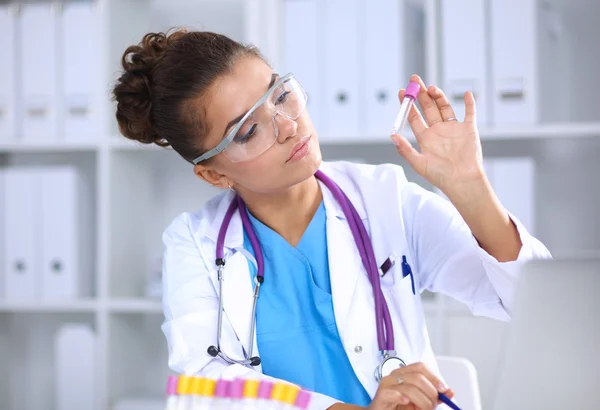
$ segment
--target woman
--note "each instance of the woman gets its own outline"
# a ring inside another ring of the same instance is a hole
[[[122,60],[124,71],[114,90],[120,131],[129,139],[171,147],[192,165],[197,177],[224,190],[198,211],[179,215],[164,232],[164,332],[169,343],[170,367],[177,372],[215,377],[271,377],[295,383],[316,392],[311,406],[315,409],[432,409],[438,405],[438,392],[454,393],[442,383],[426,331],[419,291],[443,292],[469,305],[475,314],[508,320],[519,265],[530,259],[550,257],[547,249],[501,206],[484,173],[473,94],[465,93],[466,115],[464,122],[457,121],[445,94],[434,86],[426,88],[418,76],[410,78],[422,86],[418,96],[425,118],[415,108],[408,119],[421,149],[418,153],[402,135],[392,135],[397,151],[416,171],[446,194],[450,202],[407,181],[400,166],[322,163],[317,134],[306,109],[306,95],[295,77],[275,75],[257,50],[215,33],[178,31],[171,34],[147,34],[140,44],[127,49]],[[381,349],[407,363],[379,381],[373,373],[382,360]],[[351,228],[352,221],[363,223],[370,238],[364,244]],[[255,283],[262,283],[257,303],[255,328],[252,320]],[[339,195],[346,195],[355,212],[345,209]],[[238,364],[222,359],[221,353],[246,363]],[[218,322],[222,320],[222,333],[217,341]],[[220,299],[225,311],[219,320]],[[259,242],[251,245],[254,232]]]

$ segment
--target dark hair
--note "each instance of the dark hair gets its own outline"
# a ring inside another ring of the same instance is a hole
[[[113,98],[117,103],[116,116],[121,133],[127,138],[147,144],[154,143],[162,147],[170,146],[185,159],[190,162],[206,150],[201,141],[206,135],[208,128],[206,121],[206,107],[201,106],[198,101],[217,78],[231,71],[236,60],[244,56],[254,56],[265,60],[255,47],[242,44],[220,34],[209,32],[190,31],[179,29],[169,34],[163,33],[147,33],[138,45],[128,47],[123,55],[121,64],[124,70],[113,89]]]

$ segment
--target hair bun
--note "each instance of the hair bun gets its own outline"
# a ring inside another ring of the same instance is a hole
[[[168,36],[164,33],[149,33],[144,36],[141,43],[127,48],[122,57],[121,62],[124,72],[118,80],[113,92],[117,106],[116,115],[121,133],[127,138],[147,144],[154,143],[164,147],[170,145],[167,141],[156,132],[152,119],[152,105],[153,101],[152,84],[153,71],[168,47]]]

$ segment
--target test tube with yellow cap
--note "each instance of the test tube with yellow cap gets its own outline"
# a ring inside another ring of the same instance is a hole
[[[193,397],[191,410],[208,410],[213,408],[213,398],[215,390],[216,384],[216,380],[202,377],[197,377],[192,384],[192,393]]]
[[[192,397],[191,392],[193,377],[186,375],[181,375],[178,380],[177,389],[178,398],[177,403],[177,410],[187,410],[191,409],[192,401]]]
[[[296,400],[297,395],[300,390],[298,386],[286,383],[275,383],[271,395],[272,401],[271,405],[268,409],[277,410],[295,410],[294,404]]]
[[[248,379],[243,381],[243,385],[242,396],[238,403],[236,409],[243,410],[252,410],[261,408],[258,404],[259,397],[258,396],[258,391],[260,382],[258,380]]]

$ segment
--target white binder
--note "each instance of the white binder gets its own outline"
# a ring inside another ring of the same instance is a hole
[[[323,0],[325,21],[324,20],[325,33],[323,41],[325,46],[324,53],[324,99],[325,103],[323,114],[327,119],[322,130],[323,140],[330,139],[344,139],[349,136],[362,135],[364,130],[364,119],[361,102],[362,98],[361,92],[362,74],[361,45],[364,40],[364,26],[362,18],[364,0]]]
[[[537,33],[538,21],[536,0],[491,0],[491,42],[493,74],[492,108],[495,125],[510,124],[533,124],[539,122],[539,89],[536,65],[538,60]]]
[[[40,269],[39,228],[40,224],[39,217],[39,184],[38,171],[33,168],[7,168],[4,172],[5,194],[3,198],[4,204],[4,220],[2,221],[5,247],[4,270],[5,299],[12,301],[31,301],[39,297]]]
[[[22,6],[20,18],[20,58],[22,105],[22,133],[24,139],[50,141],[56,138],[58,133],[57,92],[57,86],[58,80],[56,67],[57,45],[56,7],[47,3],[27,3]]]
[[[16,6],[0,4],[0,50],[2,50],[2,57],[3,61],[0,65],[0,142],[11,140],[16,137],[16,100],[17,96],[16,91],[16,30]]]
[[[5,228],[5,212],[6,192],[4,178],[4,170],[0,167],[0,300],[4,299],[5,293],[4,286],[5,288]]]
[[[398,92],[400,88],[406,87],[411,73],[405,72],[403,62],[408,56],[405,49],[404,2],[395,0],[366,1],[364,17],[365,29],[361,34],[364,38],[363,48],[365,69],[364,74],[365,94],[364,98],[365,110],[360,122],[365,121],[365,132],[370,138],[389,138],[394,120],[397,115],[400,105],[398,98]]]
[[[81,324],[65,324],[59,328],[56,334],[55,345],[56,373],[55,377],[56,389],[56,402],[54,408],[58,410],[73,410],[92,409],[96,408],[96,389],[97,381],[95,375],[97,371],[97,345],[96,336],[89,325]]]
[[[486,8],[486,0],[442,0],[441,9],[442,87],[454,109],[457,118],[462,121],[465,114],[464,93],[469,90],[474,94],[476,101],[478,124],[486,125],[489,121],[489,90],[491,86],[488,73],[488,55],[487,32],[488,28]]]
[[[93,229],[89,214],[89,197],[85,192],[86,187],[82,178],[75,167],[63,166],[59,167],[49,167],[43,170],[40,175],[41,198],[39,211],[42,217],[41,227],[39,235],[42,243],[41,259],[42,263],[42,298],[47,300],[58,299],[73,299],[89,296],[91,284],[90,259],[90,247],[89,234]]]
[[[535,236],[535,163],[533,158],[529,157],[502,157],[500,158],[485,158],[484,164],[488,177],[492,186],[503,206],[517,218],[521,221],[527,230]]]
[[[323,75],[322,44],[325,28],[321,21],[322,12],[320,6],[321,0],[285,0],[282,5],[283,24],[281,25],[283,32],[282,63],[282,75],[292,71],[307,93],[308,97],[307,110],[318,133],[322,132],[325,119],[323,113],[324,95],[322,81]]]
[[[61,61],[63,84],[62,108],[65,121],[65,138],[71,140],[80,140],[97,136],[101,134],[99,109],[100,109],[101,88],[98,81],[101,77],[101,62],[100,22],[97,5],[89,2],[74,3],[66,2],[63,7],[60,34],[62,57]]]

